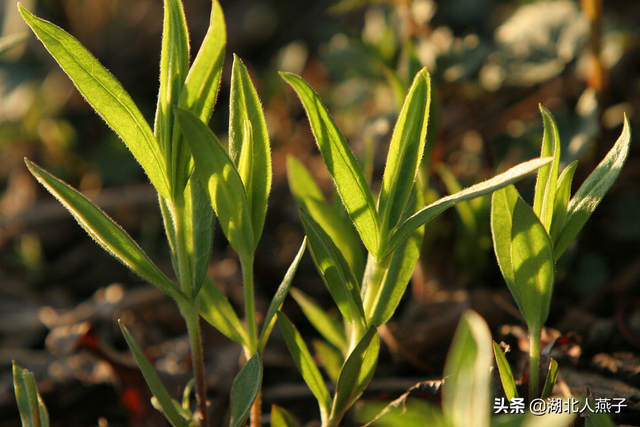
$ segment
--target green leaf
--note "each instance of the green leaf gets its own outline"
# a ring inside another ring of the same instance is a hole
[[[305,382],[317,400],[319,405],[322,423],[324,424],[328,417],[331,401],[330,395],[321,374],[302,337],[298,331],[283,312],[279,312],[277,318],[280,329],[284,337],[286,344],[293,359]]]
[[[206,275],[203,286],[198,296],[198,310],[200,314],[205,320],[230,339],[235,342],[243,346],[248,345],[248,338],[242,323],[231,305],[224,294],[213,280]]]
[[[153,284],[179,302],[185,302],[186,298],[180,289],[169,279],[164,275],[130,236],[98,207],[79,192],[30,161],[25,160],[28,169],[34,176],[73,216],[77,221],[94,240],[108,252],[144,279]]]
[[[293,156],[287,156],[287,175],[290,189],[299,206],[307,210],[317,223],[322,227],[341,250],[356,277],[362,277],[365,266],[365,259],[361,241],[350,220],[344,215],[344,211],[338,212],[335,207],[327,202],[321,190],[306,167]]]
[[[297,254],[286,273],[271,302],[264,320],[263,326],[259,338],[259,342],[258,349],[263,352],[276,321],[276,314],[281,308],[291,286],[293,278],[296,272],[307,245],[307,239],[305,237]]]
[[[20,5],[18,5],[23,18],[93,108],[122,139],[145,171],[157,191],[164,197],[170,199],[171,194],[169,180],[167,173],[167,161],[149,125],[129,95],[116,79],[74,38],[63,30],[47,21],[36,17]]]
[[[519,197],[514,207],[512,221],[511,262],[513,266],[515,285],[519,292],[525,319],[531,331],[539,330],[548,318],[555,277],[555,263],[553,255],[553,249],[547,232],[530,206]]]
[[[389,230],[393,229],[400,220],[411,193],[424,150],[429,115],[430,95],[430,80],[428,71],[424,68],[416,75],[397,120],[389,148],[378,204],[378,212],[380,221],[381,239],[385,238]],[[380,251],[384,253],[384,244]]]
[[[474,185],[466,189],[452,195],[442,198],[435,202],[425,207],[402,223],[393,234],[382,257],[384,258],[393,252],[398,245],[415,230],[458,202],[489,194],[498,189],[504,187],[517,181],[544,165],[552,161],[552,158],[538,158],[520,164],[490,179]]]
[[[558,364],[555,359],[551,358],[549,365],[548,371],[543,390],[541,396],[542,399],[547,399],[552,395],[554,387],[557,381],[558,377]]]
[[[421,249],[424,236],[424,227],[418,227],[408,238],[404,239],[394,251],[385,277],[375,294],[369,297],[369,292],[373,292],[374,286],[368,286],[365,292],[365,300],[372,297],[373,303],[369,306],[373,307],[372,313],[366,313],[369,324],[379,327],[387,322],[394,313],[402,297],[413,274]],[[418,190],[420,184],[415,184],[401,220],[405,220],[425,204],[422,192]]]
[[[329,112],[313,89],[304,80],[293,74],[280,72],[282,78],[289,83],[298,95],[305,109],[317,144],[326,165],[333,178],[338,192],[346,209],[350,216],[365,246],[372,255],[379,259],[379,226],[378,217],[372,196],[360,167],[350,148],[331,117]]]
[[[23,427],[49,427],[50,424],[48,412],[40,395],[37,390],[35,379],[32,373],[26,369],[21,368],[14,360],[12,366],[14,390]]]
[[[348,346],[344,331],[344,327],[340,322],[333,318],[309,296],[295,288],[290,289],[291,295],[296,301],[309,321],[320,334],[330,343],[343,352],[347,352]]]
[[[360,286],[343,255],[328,235],[306,211],[300,208],[300,214],[308,239],[313,258],[319,272],[345,320],[363,333],[366,328],[366,322],[360,292]]]
[[[226,27],[223,12],[218,0],[213,0],[208,30],[187,76],[178,104],[181,108],[190,110],[204,122],[208,122],[214,107],[220,84],[226,43]]]
[[[240,59],[234,55],[231,84],[229,119],[229,152],[237,167],[245,187],[251,214],[254,236],[256,245],[262,232],[267,208],[267,201],[270,191],[272,176],[270,144],[263,110],[256,90],[244,65]]]
[[[239,427],[244,426],[250,414],[252,406],[261,388],[263,373],[263,367],[260,355],[257,351],[247,362],[242,368],[233,383],[230,397],[231,417],[230,427]]]
[[[549,234],[554,245],[564,225],[568,206],[571,195],[571,186],[578,163],[577,159],[565,168],[558,179],[553,213],[553,217]]]
[[[547,231],[552,227],[552,221],[556,196],[557,185],[561,148],[557,126],[550,112],[540,104],[539,108],[543,116],[544,128],[543,138],[541,152],[541,157],[554,157],[552,162],[538,169],[533,208],[536,214]]]
[[[442,398],[443,414],[452,427],[486,427],[490,426],[491,406],[491,369],[493,353],[491,333],[484,319],[474,311],[468,310],[463,315],[456,331],[447,356],[444,374],[445,381],[442,387]]]
[[[507,401],[511,401],[514,397],[518,397],[518,394],[513,373],[503,351],[499,344],[494,341],[493,346],[494,354],[500,378]]]
[[[271,413],[270,418],[270,427],[300,427],[299,422],[287,411],[283,408],[276,405],[272,405]]]
[[[569,203],[566,219],[555,246],[555,258],[558,259],[564,252],[570,243],[577,235],[619,175],[628,155],[631,139],[630,125],[625,115],[623,130],[617,142],[602,161],[584,182]]]
[[[196,172],[205,190],[216,213],[223,231],[233,248],[243,257],[247,257],[254,252],[254,237],[252,229],[249,207],[241,177],[231,159],[211,130],[199,118],[189,111],[176,108],[175,112],[182,131],[190,147],[196,166]]]
[[[155,126],[155,135],[165,158],[168,162],[168,174],[172,195],[182,192],[188,179],[190,158],[187,148],[177,132],[174,139],[174,125],[173,108],[177,103],[189,69],[189,36],[182,3],[180,0],[164,0],[164,17],[160,66],[160,86],[157,103]]]
[[[122,322],[119,319],[119,324],[124,337],[135,358],[138,365],[150,389],[160,405],[165,416],[174,427],[187,427],[188,423],[179,413],[172,399],[149,361]]]
[[[330,425],[339,425],[346,411],[355,403],[369,383],[374,373],[378,358],[379,350],[379,341],[376,328],[372,326],[357,344],[347,359],[344,364],[337,383],[330,418]]]
[[[514,185],[510,185],[494,192],[492,196],[491,215],[491,229],[494,249],[498,263],[504,279],[521,313],[525,314],[519,289],[516,285],[511,257],[512,226],[513,222],[513,213],[517,200],[521,198]]]
[[[327,342],[319,339],[313,339],[313,345],[316,358],[327,374],[333,383],[337,383],[345,360],[343,353]]]
[[[193,303],[205,279],[209,265],[213,239],[214,213],[207,196],[196,176],[192,175],[188,181],[183,193],[172,202],[160,197],[160,203],[168,239],[170,244],[174,269],[180,278],[183,290]],[[180,264],[178,251],[184,251],[186,257]],[[188,270],[183,272],[181,269]]]
[[[404,395],[387,405],[382,404],[375,402],[367,402],[360,408],[358,408],[358,417],[362,422],[369,420],[364,427],[374,426],[379,427],[451,427],[444,419],[440,410],[422,399],[416,398],[408,398],[407,393]]]

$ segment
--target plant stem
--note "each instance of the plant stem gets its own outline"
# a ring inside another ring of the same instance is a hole
[[[193,370],[195,381],[196,399],[201,418],[197,425],[200,427],[208,427],[207,393],[203,351],[202,338],[199,320],[199,313],[193,308],[181,311],[186,320],[191,350]]]
[[[379,262],[370,254],[369,254],[363,282],[363,302],[365,315],[370,319],[377,304],[377,298],[379,294],[378,290],[383,283],[389,268],[392,255],[390,255],[381,261]]]
[[[540,348],[541,328],[539,327],[531,328],[530,326],[529,331],[529,367],[530,371],[529,380],[529,400],[534,399],[538,397],[539,389]]]
[[[245,257],[241,255],[240,260],[242,268],[244,297],[245,301],[245,320],[247,324],[247,330],[249,341],[249,345],[244,349],[247,362],[258,350],[258,343],[254,292],[253,269],[253,256]],[[261,409],[261,391],[259,391],[257,396],[252,405],[250,413],[250,427],[260,427]]]

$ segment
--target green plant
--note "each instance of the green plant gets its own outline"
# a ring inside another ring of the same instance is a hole
[[[447,356],[443,382],[441,388],[442,399],[441,410],[422,401],[412,399],[409,392],[387,405],[367,404],[362,408],[359,414],[362,420],[370,420],[366,425],[390,427],[420,427],[427,426],[450,427],[483,427],[496,426],[511,427],[528,426],[564,427],[569,425],[576,416],[571,413],[554,413],[539,415],[528,413],[492,417],[491,383],[492,347],[491,333],[486,323],[478,313],[469,310],[462,315]]]
[[[495,192],[492,197],[491,227],[495,252],[503,276],[529,329],[529,399],[537,398],[539,391],[540,332],[549,314],[555,276],[555,263],[578,234],[618,176],[627,157],[631,138],[629,124],[625,116],[623,131],[613,148],[571,198],[571,185],[577,165],[577,160],[570,164],[559,174],[561,148],[557,126],[550,112],[541,106],[544,125],[544,132],[542,144],[542,156],[552,156],[554,161],[538,169],[533,207],[524,202],[513,185]],[[500,350],[495,348],[502,381],[508,397],[513,397],[516,391],[513,375]],[[549,383],[545,386],[545,393],[549,393],[553,385],[555,366],[550,369]]]
[[[331,396],[309,350],[295,327],[283,313],[279,313],[278,322],[295,363],[318,402],[322,427],[338,426],[347,410],[353,405],[370,381],[377,362],[379,345],[376,329],[386,323],[394,312],[405,290],[420,252],[423,225],[456,203],[487,194],[514,182],[552,160],[548,158],[531,160],[491,179],[424,206],[422,192],[416,180],[424,150],[431,95],[429,74],[424,68],[415,76],[398,117],[391,141],[377,204],[357,160],[319,97],[307,83],[298,76],[288,73],[280,74],[296,92],[306,111],[318,148],[331,175],[347,215],[338,205],[329,205],[306,169],[297,160],[289,159],[288,168],[290,186],[300,206],[300,214],[316,266],[340,313],[337,321],[323,313],[312,300],[296,289],[292,293],[313,325],[330,344],[317,345],[316,349],[329,375],[336,384],[335,393]],[[360,240],[368,252],[363,273]]]
[[[253,257],[263,227],[271,181],[271,163],[269,141],[261,105],[246,68],[238,58],[234,58],[232,72],[228,154],[206,124],[212,114],[220,81],[226,41],[226,30],[222,9],[217,1],[213,0],[208,32],[193,63],[189,64],[189,35],[182,5],[179,0],[165,0],[160,75],[160,87],[153,131],[123,87],[76,39],[55,25],[35,16],[19,5],[22,17],[67,74],[87,101],[124,142],[146,173],[157,192],[177,283],[165,275],[126,232],[86,197],[29,160],[27,166],[36,179],[61,202],[94,240],[142,278],[158,287],[175,300],[186,322],[191,348],[197,410],[192,413],[187,402],[180,405],[170,397],[153,368],[122,322],[121,329],[162,412],[174,426],[208,426],[208,416],[200,316],[242,347],[247,361],[235,379],[231,393],[231,426],[242,426],[251,415],[252,425],[259,425],[262,372],[261,354],[275,322],[275,315],[286,295],[304,248],[304,244],[272,301],[261,331],[258,332],[253,290]],[[242,267],[245,304],[245,327],[219,288],[206,274],[212,247],[214,215],[218,218],[223,232],[239,256]]]
[[[33,373],[27,370],[22,368],[14,361],[12,365],[14,389],[23,427],[49,427],[50,423],[47,409],[40,395],[37,390]]]

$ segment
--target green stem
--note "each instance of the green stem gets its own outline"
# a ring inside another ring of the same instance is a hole
[[[379,290],[383,283],[388,271],[392,255],[390,255],[381,261],[377,261],[371,254],[369,254],[363,282],[364,306],[364,312],[368,319],[370,319],[378,302]]]
[[[529,367],[530,371],[529,380],[529,400],[534,399],[538,397],[539,389],[540,348],[541,332],[541,327],[536,327],[534,328],[529,328]]]
[[[249,341],[248,347],[244,349],[248,360],[254,355],[257,350],[257,330],[255,306],[254,295],[253,264],[253,256],[245,257],[241,256],[240,260],[242,269],[245,312],[245,320],[247,324],[247,329]]]
[[[204,355],[202,341],[202,337],[199,320],[199,314],[194,308],[181,311],[186,320],[191,350],[194,377],[195,381],[196,398],[198,407],[198,411],[200,414],[200,421],[196,425],[200,427],[209,427],[207,404],[207,391],[204,364]]]

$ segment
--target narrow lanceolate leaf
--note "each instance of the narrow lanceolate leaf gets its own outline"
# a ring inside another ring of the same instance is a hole
[[[578,163],[577,159],[565,168],[558,179],[553,213],[553,217],[549,234],[554,245],[564,225],[567,213],[567,210],[571,195],[571,186]]]
[[[338,192],[365,246],[372,255],[379,259],[378,247],[379,243],[379,226],[378,217],[372,196],[364,176],[356,159],[333,120],[329,112],[313,89],[300,77],[290,73],[281,73],[282,78],[291,85],[298,95],[305,109],[317,144],[326,165],[334,180]]]
[[[560,141],[557,126],[551,114],[547,109],[540,105],[539,107],[543,117],[544,128],[541,152],[541,157],[553,157],[553,161],[539,169],[536,182],[533,209],[548,232],[552,223],[557,186],[561,149]]]
[[[511,245],[512,235],[513,213],[517,200],[521,198],[514,185],[510,185],[494,192],[492,196],[491,215],[491,229],[494,249],[499,267],[502,273],[504,280],[515,300],[520,312],[524,314],[524,309],[519,288],[516,286],[513,267],[511,260]]]
[[[198,310],[200,314],[205,320],[230,339],[243,346],[248,345],[248,339],[243,325],[230,303],[215,282],[206,275],[203,286],[198,296]]]
[[[211,10],[209,27],[199,50],[187,76],[178,104],[182,108],[190,110],[204,122],[208,122],[214,107],[217,94],[219,89],[226,43],[226,27],[223,12],[218,0],[213,0]]]
[[[174,404],[174,402],[149,361],[124,325],[119,321],[120,327],[124,337],[135,358],[138,365],[151,391],[158,401],[165,416],[174,427],[186,427],[190,424],[180,414]]]
[[[306,248],[307,240],[305,237],[297,254],[286,273],[271,302],[266,314],[261,332],[259,338],[259,343],[258,348],[261,353],[265,347],[276,321],[276,313],[280,310],[292,284],[293,279]]]
[[[311,174],[303,164],[293,156],[288,156],[287,161],[287,175],[290,189],[299,206],[307,210],[317,223],[322,227],[341,250],[356,277],[362,277],[365,266],[364,252],[361,241],[349,218],[343,212],[338,212],[334,206],[329,204]]]
[[[383,258],[387,256],[409,235],[420,226],[431,220],[447,209],[451,207],[460,201],[468,200],[491,193],[496,190],[518,181],[540,167],[551,162],[553,158],[538,158],[520,164],[488,180],[484,181],[452,195],[442,198],[435,202],[425,207],[402,223],[393,234],[382,257]]]
[[[546,230],[537,217],[530,206],[519,197],[514,207],[512,222],[511,260],[514,275],[515,285],[519,292],[524,316],[530,330],[538,330],[545,322],[548,316],[555,277],[555,262],[553,254],[553,248]]]
[[[170,187],[168,179],[166,159],[149,125],[129,95],[116,79],[74,38],[63,30],[47,21],[36,17],[19,5],[20,11],[23,18],[74,83],[77,88],[96,111],[122,139],[145,171],[157,191],[165,198],[170,198]]]
[[[337,383],[345,360],[346,355],[335,347],[324,340],[318,339],[313,339],[313,346],[316,359],[319,365],[321,365],[331,380],[335,385]]]
[[[558,363],[555,359],[551,358],[549,364],[548,371],[543,390],[541,396],[542,399],[547,399],[552,395],[554,387],[557,381],[558,377]]]
[[[447,356],[445,368],[445,379],[442,389],[442,398],[443,414],[452,427],[486,427],[490,426],[491,409],[490,398],[491,372],[492,358],[493,354],[491,333],[484,319],[474,311],[469,310],[464,313],[460,321]]]
[[[293,287],[290,291],[292,296],[296,301],[309,321],[320,334],[330,343],[343,352],[347,351],[348,346],[344,331],[344,326],[333,318],[309,296]]]
[[[48,412],[37,389],[36,383],[33,374],[28,370],[21,367],[13,361],[12,366],[14,390],[23,427],[49,427],[50,424]]]
[[[196,167],[196,172],[205,190],[216,213],[223,231],[233,248],[244,257],[254,252],[254,237],[252,229],[249,207],[241,178],[233,162],[211,130],[199,118],[189,111],[176,108],[175,113],[184,136],[190,147]]]
[[[365,304],[366,307],[372,307],[374,311],[366,313],[369,324],[379,327],[387,322],[394,313],[402,297],[411,278],[420,253],[424,236],[424,227],[419,227],[404,240],[400,244],[393,252],[387,273],[381,285],[371,297],[367,294],[375,289],[370,285],[365,292],[365,303],[369,297],[373,300],[373,304]],[[423,192],[418,189],[421,185],[415,184],[401,219],[404,220],[421,208],[424,204]]]
[[[581,186],[569,203],[567,214],[564,225],[555,245],[555,258],[558,259],[564,252],[570,243],[577,235],[619,175],[628,155],[631,139],[630,125],[625,115],[623,131],[616,143],[607,155]]]
[[[295,419],[293,415],[283,408],[273,404],[270,416],[270,427],[300,427],[299,422]]]
[[[390,145],[378,203],[378,212],[382,238],[387,235],[388,230],[393,229],[399,222],[409,198],[423,154],[429,116],[430,95],[430,79],[427,71],[424,67],[416,76],[403,105],[396,123]],[[380,252],[385,252],[382,247]]]
[[[319,370],[301,335],[284,313],[279,312],[277,318],[280,329],[283,335],[288,349],[293,359],[305,382],[317,400],[319,405],[322,423],[324,424],[328,417],[331,403],[330,395]]]
[[[98,207],[79,192],[27,159],[26,166],[34,176],[74,217],[90,236],[108,252],[144,279],[153,284],[179,302],[185,302],[186,298],[180,289],[169,279],[165,276],[131,237]]]
[[[364,331],[366,324],[360,292],[360,286],[341,252],[327,234],[307,212],[301,209],[300,214],[308,238],[314,261],[327,287],[344,318],[358,330]]]
[[[330,418],[331,425],[338,425],[346,412],[358,399],[371,380],[377,363],[379,350],[379,341],[376,328],[372,326],[357,344],[347,359],[344,364],[337,383]]]
[[[263,368],[260,355],[257,351],[256,354],[250,358],[237,375],[232,386],[230,399],[231,413],[231,427],[239,427],[244,426],[250,414],[252,405],[258,395],[262,384]]]
[[[498,369],[500,380],[502,384],[505,395],[508,401],[518,396],[515,380],[510,366],[500,345],[494,341],[493,344],[494,355]]]
[[[186,21],[181,0],[164,0],[164,17],[160,66],[160,86],[157,103],[155,126],[155,135],[165,158],[168,162],[168,170],[169,182],[173,195],[177,192],[182,192],[188,175],[189,157],[184,141],[178,136],[174,139],[174,127],[173,106],[177,104],[189,67],[189,38]]]
[[[265,220],[267,201],[270,190],[272,177],[270,144],[263,110],[257,92],[243,63],[238,57],[234,56],[231,85],[229,129],[229,152],[237,167],[245,187],[248,202],[250,207],[255,243],[259,240]]]

